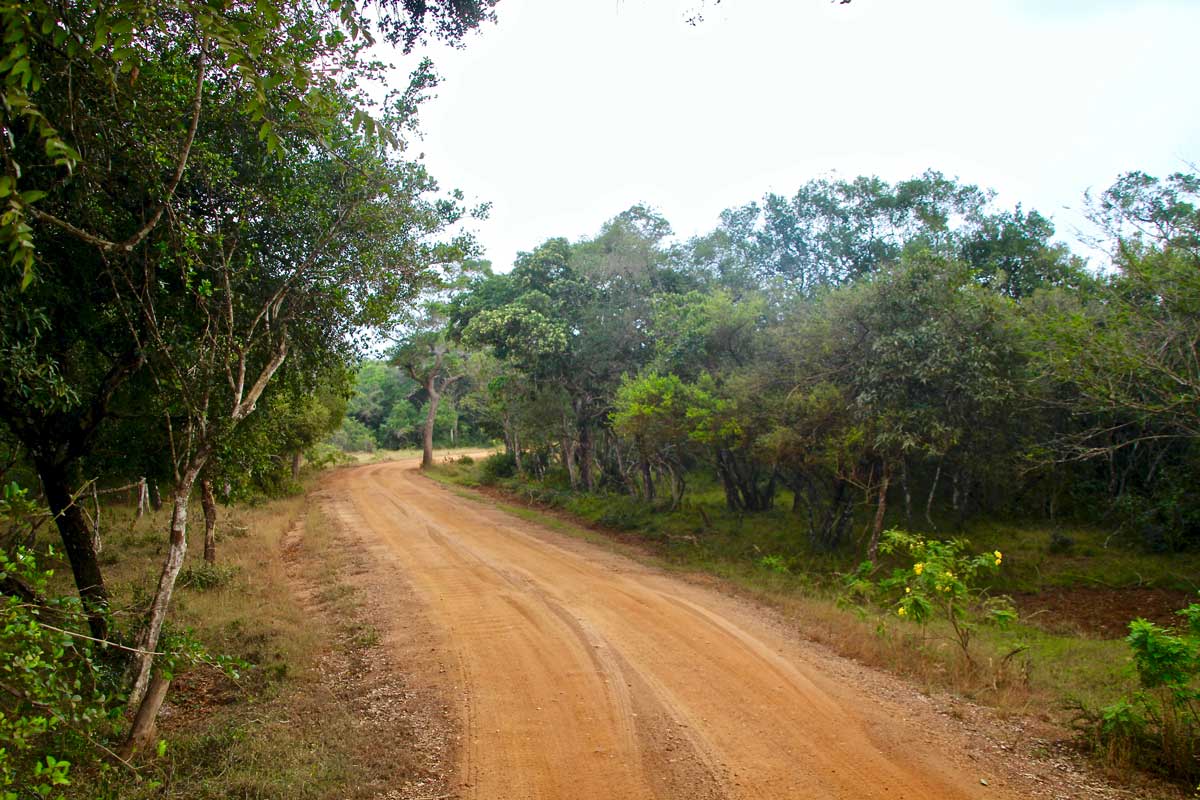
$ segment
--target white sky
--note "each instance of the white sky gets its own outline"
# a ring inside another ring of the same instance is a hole
[[[720,210],[762,198],[768,190],[788,195],[814,176],[877,174],[891,181],[912,176],[930,167],[999,192],[1000,203],[1037,209],[1056,220],[1061,238],[1072,239],[1084,190],[1104,190],[1119,173],[1137,168],[1161,176],[1200,160],[1200,107],[1196,94],[1200,0],[856,0],[844,6],[825,0],[728,0],[706,7],[704,23],[692,28],[683,19],[701,0],[501,0],[498,23],[469,38],[465,49],[430,52],[445,81],[421,113],[425,140],[414,145],[442,185],[494,203],[490,219],[474,226],[497,271],[507,271],[517,251],[531,249],[551,237],[593,235],[605,220],[640,201],[660,210],[681,238],[713,229]]]

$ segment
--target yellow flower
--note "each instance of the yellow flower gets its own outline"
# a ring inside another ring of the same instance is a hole
[[[994,555],[997,560],[1001,560],[1002,559],[1002,555],[1001,551],[996,550],[995,552],[994,550]]]
[[[897,614],[902,617],[906,615],[906,609],[902,606],[897,609]]]
[[[913,568],[916,575],[921,575],[924,569],[924,564],[920,562],[915,563]]]
[[[907,585],[905,588],[906,594],[911,594],[911,587],[907,587]]]

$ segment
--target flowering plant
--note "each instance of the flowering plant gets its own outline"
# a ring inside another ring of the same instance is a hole
[[[912,562],[910,566],[896,568],[889,577],[874,583],[868,577],[874,567],[869,562],[863,565],[853,577],[852,590],[860,594],[873,593],[904,619],[923,625],[938,617],[946,620],[952,628],[955,640],[969,663],[973,663],[969,647],[975,619],[981,618],[1002,625],[1015,621],[1016,615],[1009,598],[990,598],[982,584],[983,577],[998,572],[1003,562],[1003,553],[998,550],[972,555],[968,551],[968,542],[960,539],[946,540],[929,539],[897,529],[890,529],[883,534],[879,551],[885,555],[898,555]]]

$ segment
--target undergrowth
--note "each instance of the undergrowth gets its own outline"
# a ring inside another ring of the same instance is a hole
[[[718,575],[731,590],[777,608],[800,625],[803,634],[861,662],[901,674],[927,690],[947,690],[994,708],[1001,714],[1029,714],[1062,724],[1070,721],[1072,709],[1119,709],[1132,698],[1147,698],[1125,642],[1051,630],[1011,617],[1011,607],[994,599],[1010,593],[1033,593],[1049,588],[1124,587],[1195,588],[1199,562],[1193,553],[1166,558],[1132,550],[1116,537],[1100,530],[1015,521],[975,520],[956,532],[952,524],[925,533],[924,541],[970,540],[975,561],[992,563],[995,570],[979,576],[969,617],[950,612],[924,615],[920,625],[911,625],[912,601],[895,596],[882,611],[870,604],[844,602],[844,583],[855,575],[867,533],[865,520],[858,520],[856,548],[832,554],[811,549],[800,519],[789,511],[790,497],[782,496],[773,510],[747,515],[726,510],[720,485],[689,476],[689,494],[679,509],[650,505],[628,495],[572,492],[564,475],[551,472],[540,482],[510,473],[508,461],[493,456],[494,463],[443,463],[431,477],[459,486],[494,488],[521,504],[557,511],[605,534],[632,556],[672,570]],[[893,576],[885,590],[904,592],[913,582],[897,580],[892,570],[913,570],[915,552],[897,547],[882,559],[879,574]],[[554,527],[590,539],[599,534],[556,518]],[[545,513],[517,508],[523,516],[546,519]],[[1005,624],[976,624],[998,615]],[[1139,714],[1154,719],[1143,702]]]

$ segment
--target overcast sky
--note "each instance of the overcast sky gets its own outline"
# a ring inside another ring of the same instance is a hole
[[[713,229],[721,209],[756,200],[768,191],[789,194],[814,177],[875,174],[894,181],[932,168],[999,192],[999,201],[1038,209],[1055,220],[1062,238],[1071,239],[1084,190],[1102,190],[1121,172],[1138,168],[1161,176],[1200,160],[1200,105],[1196,101],[1196,37],[1200,30],[1200,0],[855,0],[848,6],[824,0],[729,0],[704,6],[705,21],[693,27],[684,21],[701,0],[500,0],[498,23],[469,38],[466,49],[429,51],[445,81],[422,111],[424,140],[415,144],[444,188],[461,187],[470,198],[493,203],[491,217],[476,228],[497,270],[506,271],[518,251],[531,249],[552,235],[578,239],[634,203],[648,203],[664,214],[681,238]]]

